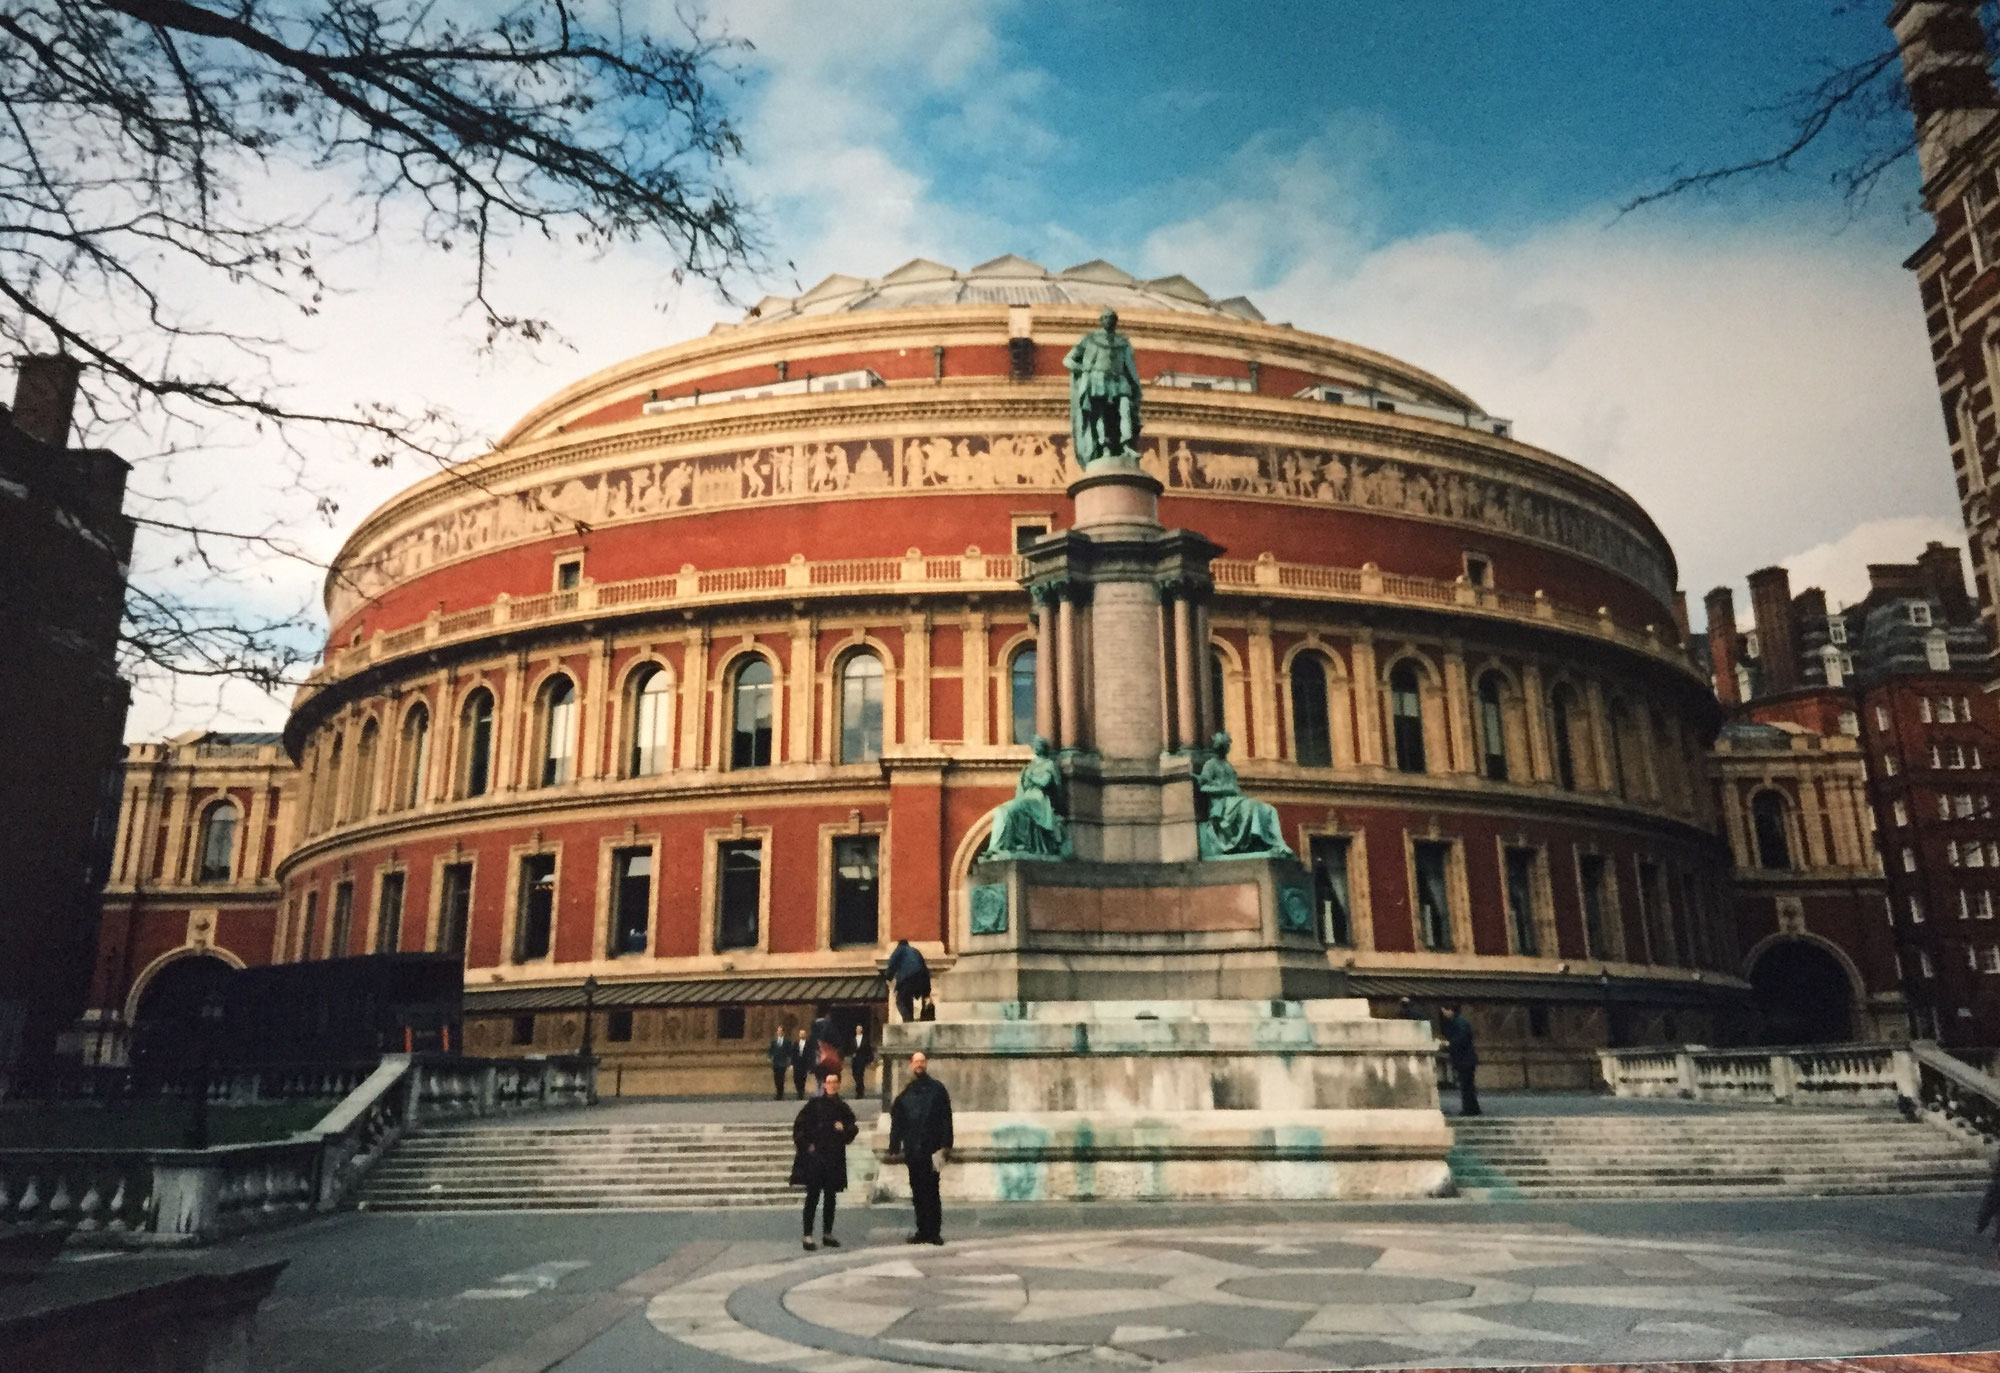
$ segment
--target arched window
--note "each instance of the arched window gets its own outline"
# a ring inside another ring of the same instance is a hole
[[[197,883],[228,883],[233,875],[235,840],[239,816],[238,807],[225,799],[209,807],[203,814],[200,829],[196,878]]]
[[[771,764],[773,752],[774,688],[772,667],[762,656],[749,655],[736,671],[733,689],[731,764],[733,768],[763,767]]]
[[[337,732],[333,738],[328,755],[322,790],[317,798],[319,813],[318,828],[323,829],[338,821],[339,800],[341,796],[344,778],[344,736]]]
[[[563,784],[573,780],[575,771],[577,691],[568,676],[556,675],[542,689],[542,759],[540,784],[546,786]]]
[[[659,775],[668,769],[672,744],[669,735],[673,681],[669,671],[655,664],[640,669],[633,679],[631,691],[631,738],[628,775],[636,777]]]
[[[1577,783],[1572,735],[1572,725],[1575,712],[1575,693],[1567,683],[1558,683],[1550,695],[1551,732],[1555,757],[1556,780],[1564,789],[1575,790]]]
[[[371,718],[365,722],[360,733],[354,755],[352,771],[352,790],[347,807],[347,818],[356,820],[365,818],[373,812],[375,796],[375,769],[380,731],[378,722]]]
[[[494,703],[492,693],[482,686],[471,693],[462,707],[460,723],[461,776],[463,793],[467,798],[487,794],[491,783],[492,742]]]
[[[1477,713],[1483,769],[1488,780],[1508,781],[1509,773],[1503,706],[1503,680],[1498,672],[1489,672],[1480,678],[1477,690]]]
[[[1009,675],[1010,725],[1009,741],[1015,744],[1031,744],[1036,734],[1038,650],[1031,644],[1022,648],[1012,658]]]
[[[1295,761],[1302,766],[1327,767],[1332,761],[1326,670],[1323,660],[1314,652],[1301,652],[1294,657],[1290,671],[1292,721]]]
[[[1789,870],[1792,866],[1788,843],[1785,801],[1776,791],[1764,790],[1752,797],[1751,808],[1758,866],[1767,870]]]
[[[1627,736],[1630,726],[1629,715],[1622,702],[1613,702],[1608,710],[1609,761],[1611,789],[1620,797],[1629,797],[1631,790],[1627,773]]]
[[[413,706],[405,718],[402,733],[400,773],[398,778],[396,804],[401,808],[412,808],[424,801],[423,790],[428,770],[428,756],[430,725],[428,708],[420,703]]]
[[[1392,670],[1389,680],[1395,766],[1406,773],[1424,773],[1427,769],[1422,711],[1417,670],[1414,664],[1404,660]]]
[[[838,761],[848,764],[873,761],[881,757],[883,746],[883,704],[884,672],[881,660],[871,652],[855,652],[847,658],[842,668],[840,688],[840,748]]]

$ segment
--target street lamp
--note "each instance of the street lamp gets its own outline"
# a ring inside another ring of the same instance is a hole
[[[194,1090],[194,1112],[186,1135],[186,1148],[200,1150],[209,1147],[209,1102],[211,1073],[215,1039],[224,1017],[224,1007],[219,996],[211,990],[200,1005],[195,1023],[195,1045],[196,1067]]]

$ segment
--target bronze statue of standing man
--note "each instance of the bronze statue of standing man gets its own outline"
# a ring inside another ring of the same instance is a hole
[[[1063,365],[1070,374],[1072,432],[1076,461],[1085,468],[1101,459],[1137,460],[1140,425],[1140,383],[1133,349],[1128,338],[1117,332],[1117,313],[1107,307],[1100,316],[1100,328],[1083,336],[1066,355]]]

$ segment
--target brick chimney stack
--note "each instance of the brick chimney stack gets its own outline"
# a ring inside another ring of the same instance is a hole
[[[1763,692],[1774,693],[1792,690],[1800,686],[1798,625],[1794,617],[1788,570],[1776,566],[1760,569],[1749,574],[1753,621],[1759,639],[1760,687]]]
[[[11,422],[17,429],[40,442],[58,448],[67,447],[81,367],[75,358],[57,355],[32,355],[22,359],[19,365]]]
[[[1989,57],[1979,17],[1980,0],[1899,0],[1886,19],[1895,35],[1917,133],[1919,159],[1924,182],[1931,183],[1956,151],[1985,129],[2000,112],[2000,97],[1989,74]]]
[[[1732,590],[1726,586],[1713,588],[1705,598],[1710,663],[1717,697],[1726,707],[1743,704],[1738,690],[1737,665],[1738,635]]]
[[[1966,588],[1960,552],[1956,547],[1931,540],[1916,559],[1922,580],[1943,605],[1947,623],[1963,625],[1972,621],[1974,614]]]

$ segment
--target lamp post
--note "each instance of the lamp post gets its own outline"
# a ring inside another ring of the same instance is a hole
[[[196,1067],[194,1087],[194,1109],[185,1140],[187,1148],[200,1150],[209,1147],[209,1100],[214,1041],[224,1016],[224,1007],[218,995],[211,991],[200,1005],[195,1023],[195,1045]]]

